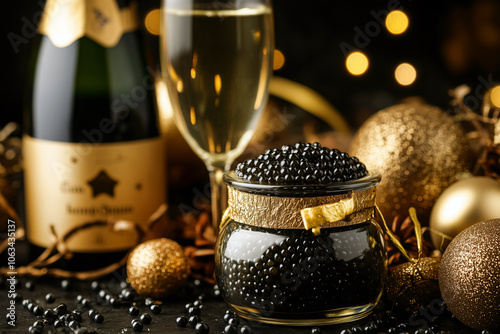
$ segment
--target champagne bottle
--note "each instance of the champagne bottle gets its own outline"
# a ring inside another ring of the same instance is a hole
[[[39,32],[26,106],[23,142],[27,235],[29,243],[37,250],[42,250],[50,245],[55,235],[60,238],[71,230],[78,229],[64,244],[75,255],[71,261],[76,269],[97,267],[114,261],[137,243],[137,235],[135,230],[112,231],[102,223],[86,229],[78,228],[93,222],[105,222],[111,219],[129,220],[143,225],[165,200],[165,168],[163,140],[160,135],[155,103],[153,97],[153,79],[148,73],[141,49],[136,3],[117,0],[47,0],[39,26]]]

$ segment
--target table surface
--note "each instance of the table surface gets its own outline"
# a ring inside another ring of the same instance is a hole
[[[30,278],[19,278],[16,292],[24,299],[30,299],[45,309],[54,308],[61,303],[65,303],[70,311],[75,309],[82,310],[83,314],[82,326],[98,333],[132,333],[131,320],[138,317],[129,316],[127,302],[115,308],[103,299],[92,289],[90,281],[72,281],[68,289],[62,289],[61,279],[51,278],[36,279]],[[153,318],[152,324],[144,326],[143,332],[150,333],[196,333],[195,329],[189,325],[185,328],[180,328],[174,323],[177,317],[186,314],[184,305],[197,299],[199,295],[204,294],[203,306],[200,318],[210,326],[210,333],[224,333],[225,324],[223,318],[227,307],[219,296],[215,296],[213,286],[203,282],[190,280],[181,291],[167,300],[162,300],[161,314],[153,314],[144,303],[144,298],[139,296],[134,297],[141,313],[148,312]],[[17,319],[15,327],[8,325],[4,315],[9,304],[8,292],[9,284],[4,280],[0,293],[0,307],[2,314],[0,321],[0,333],[28,333],[28,328],[38,319],[35,315],[23,307],[21,301],[15,302],[15,310]],[[277,333],[302,334],[311,333],[313,327],[294,327],[267,325],[251,322],[241,319],[239,329],[244,325],[250,326],[254,333]],[[438,325],[439,329],[453,334],[478,333],[469,329],[450,316],[444,316]],[[101,285],[117,296],[123,288],[124,282],[123,270],[116,272],[100,281]],[[364,327],[371,317],[363,320],[343,325],[321,326],[321,333],[327,333],[336,334],[347,328],[357,325]],[[103,324],[97,324],[89,319],[87,315],[91,307],[95,309],[105,317]],[[90,301],[90,308],[80,304],[77,300],[78,294]],[[44,301],[47,293],[54,293],[55,301],[51,303]],[[43,333],[56,333],[53,326],[47,325]],[[399,316],[398,321],[409,323],[409,315]],[[384,300],[376,309],[376,313],[384,313]],[[402,333],[414,333],[419,327],[411,327]],[[384,327],[375,333],[385,333],[388,327]],[[414,323],[420,324],[427,323],[421,318]],[[31,282],[33,287],[27,288],[26,282]],[[64,332],[73,333],[69,330]]]

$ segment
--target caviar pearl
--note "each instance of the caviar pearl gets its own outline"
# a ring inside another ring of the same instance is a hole
[[[280,149],[271,149],[253,159],[249,159],[238,164],[235,171],[236,175],[240,178],[251,182],[267,184],[322,184],[355,180],[367,175],[366,166],[360,162],[356,157],[351,157],[346,153],[324,147],[317,143],[312,144],[308,143],[297,143],[293,148],[287,144]]]
[[[131,321],[131,325],[134,331],[138,332],[142,332],[143,328],[143,324],[140,320],[136,319],[134,319]]]
[[[148,313],[144,313],[140,316],[140,320],[141,320],[143,324],[147,325],[151,324],[152,320],[151,314],[150,316]]]
[[[195,325],[195,330],[196,334],[205,334],[209,333],[210,329],[208,325],[209,324],[207,324],[203,322],[200,322]]]
[[[139,313],[139,308],[136,306],[134,305],[130,307],[128,311],[129,315],[133,316],[137,316]]]
[[[187,317],[183,316],[179,316],[181,317],[176,318],[176,325],[179,327],[186,327],[188,323],[188,321]]]

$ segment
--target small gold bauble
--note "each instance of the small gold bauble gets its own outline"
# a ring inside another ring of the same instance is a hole
[[[382,180],[377,189],[377,204],[388,221],[392,221],[398,214],[406,218],[409,207],[415,207],[423,225],[427,227],[430,211],[434,202],[441,192],[454,181],[457,175],[467,171],[469,156],[469,150],[463,130],[457,122],[450,116],[437,107],[421,104],[398,104],[382,110],[371,117],[363,124],[354,137],[350,149],[350,154],[357,157],[367,166],[368,170],[377,171],[382,175]]]
[[[146,241],[135,247],[132,251],[127,262],[127,271],[128,279],[131,285],[139,294],[155,298],[164,298],[178,290],[185,282],[189,275],[189,264],[182,247],[174,241],[166,238],[159,238]]]
[[[476,223],[481,221],[500,217],[500,182],[488,177],[471,177],[466,179],[456,182],[443,191],[436,201],[432,209],[431,213],[429,226],[434,230],[453,238],[468,227]],[[433,245],[438,249],[444,251],[449,243],[448,239],[443,238],[439,235],[431,232]]]
[[[386,288],[387,298],[397,307],[406,311],[413,311],[418,310],[420,306],[424,306],[429,304],[433,300],[440,297],[440,293],[438,277],[440,262],[437,258],[425,257],[416,262],[406,262],[399,265],[390,273]]]
[[[466,229],[454,238],[443,254],[439,276],[441,294],[448,308],[464,324],[476,330],[500,330],[500,218],[477,223]]]

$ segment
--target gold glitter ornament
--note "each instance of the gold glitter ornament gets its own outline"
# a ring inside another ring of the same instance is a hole
[[[179,289],[186,281],[189,275],[190,270],[187,257],[185,256],[183,248],[175,241],[165,238],[159,238],[146,241],[135,247],[130,254],[127,263],[127,271],[128,279],[131,285],[139,294],[157,299],[166,297]]]
[[[392,243],[408,261],[404,263],[397,265],[389,274],[386,286],[386,293],[388,300],[392,302],[395,307],[409,312],[418,310],[422,306],[426,306],[433,300],[440,297],[440,291],[438,277],[440,263],[440,259],[429,257],[422,257],[423,251],[423,237],[421,225],[417,218],[416,209],[412,207],[408,210],[410,218],[413,223],[417,249],[417,258],[412,258],[393,232],[389,228],[383,216],[377,206],[378,212],[382,221],[382,225],[389,239]]]
[[[443,234],[448,237],[453,238],[462,231],[474,224],[481,221],[500,217],[500,182],[494,179],[487,177],[478,176],[464,179],[454,183],[447,188],[443,192],[436,201],[432,209],[430,218],[429,227],[433,230],[441,233],[431,233],[432,241],[435,248],[444,251],[449,244],[449,240],[441,235]]]
[[[437,107],[421,104],[399,104],[384,109],[369,118],[360,128],[353,138],[349,152],[352,156],[356,156],[371,170],[379,172],[382,176],[382,180],[377,189],[377,204],[387,220],[391,221],[398,215],[406,216],[409,207],[415,207],[423,224],[427,227],[430,211],[436,199],[444,189],[456,180],[456,176],[468,170],[469,161],[469,148],[463,131],[459,124],[450,116]]]
[[[440,290],[438,278],[440,265],[439,259],[428,257],[424,257],[414,262],[409,262],[403,263],[395,267],[393,271],[389,274],[388,280],[386,288],[387,297],[396,307],[409,312],[418,310],[420,306],[424,306],[429,304],[433,300],[440,297]]]
[[[439,276],[441,294],[448,308],[464,324],[476,330],[500,330],[500,218],[477,223],[466,229],[454,238],[443,254]]]

